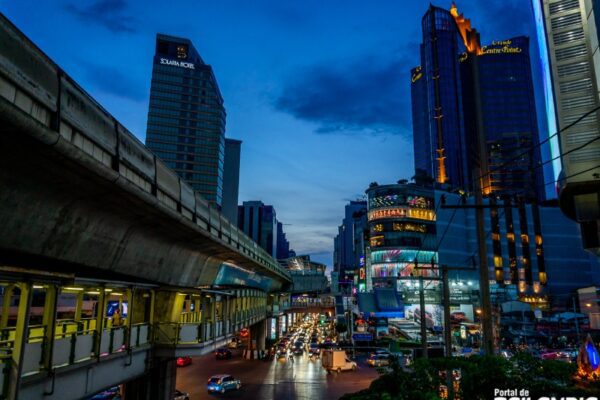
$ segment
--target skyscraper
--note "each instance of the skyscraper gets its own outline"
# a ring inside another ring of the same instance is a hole
[[[224,175],[223,182],[223,190],[222,213],[233,225],[237,225],[239,185],[240,158],[241,146],[241,141],[233,139],[225,139]]]
[[[366,201],[357,200],[351,201],[345,206],[345,215],[342,224],[338,228],[338,234],[334,239],[334,269],[343,278],[347,275],[353,275],[358,268],[360,263],[360,255],[363,254],[364,248],[358,249],[355,248],[355,233],[358,229],[357,225],[366,220],[363,218],[367,209],[367,205]]]
[[[158,34],[156,40],[156,50],[154,55],[146,138],[146,145],[183,179],[208,200],[221,207],[223,196],[223,170],[225,147],[225,123],[226,115],[221,94],[214,74],[210,65],[206,65],[189,39]]]
[[[528,199],[543,199],[543,174],[541,168],[536,168],[540,161],[538,130],[527,38],[521,37],[494,42],[488,46],[481,46],[478,33],[453,4],[449,11],[431,5],[422,20],[423,40],[421,47],[421,65],[411,70],[413,130],[416,174],[428,174],[438,183],[473,191],[474,169],[481,168],[483,193],[504,196],[520,195]],[[526,154],[520,154],[527,149],[532,149]]]
[[[283,230],[283,225],[281,222],[277,222],[277,240],[276,259],[280,260],[289,258],[290,254],[289,241],[287,240],[285,232]]]
[[[274,207],[270,205],[266,205],[261,201],[245,201],[242,205],[238,207],[238,228],[244,232],[273,257],[277,256],[277,224],[276,213]]]
[[[467,160],[465,156],[467,152],[462,107],[462,97],[460,67],[457,56],[466,51],[454,18],[449,11],[431,5],[422,20],[421,66],[413,70],[412,78],[413,84],[413,103],[413,115],[416,129],[414,133],[415,141],[415,159],[419,164],[416,168],[425,168],[438,183],[448,183],[458,187],[469,188],[471,184],[469,176]]]
[[[600,112],[596,111],[600,104],[600,54],[598,30],[599,26],[600,1],[594,0],[583,1],[575,0],[532,0],[538,33],[537,37],[541,57],[547,60],[544,79],[549,97],[553,96],[559,133],[558,138],[560,146],[553,146],[553,157],[561,155],[562,171],[558,181],[561,210],[570,218],[579,222],[582,232],[584,247],[600,255],[600,141],[596,140],[600,130]]]
[[[467,124],[467,137],[483,141],[483,149],[487,157],[483,163],[483,173],[489,173],[485,180],[484,193],[493,193],[499,196],[522,196],[528,199],[544,200],[545,196],[543,171],[540,165],[539,135],[529,53],[529,39],[523,36],[498,41],[494,41],[491,45],[483,46],[480,54],[461,57],[465,92],[464,98],[466,119],[475,116],[472,120],[478,123],[472,127]]]

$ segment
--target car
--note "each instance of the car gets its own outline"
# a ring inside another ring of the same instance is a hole
[[[94,396],[89,399],[91,400],[120,400],[121,398],[120,390],[119,386],[116,386],[97,394]]]
[[[175,390],[175,394],[173,400],[189,400],[189,393],[178,391],[180,390]]]
[[[555,360],[557,359],[559,355],[557,351],[545,351],[540,354],[540,358],[543,360]]]
[[[391,354],[388,350],[380,349],[376,349],[376,350],[370,353],[369,356],[370,357],[374,356],[381,355],[391,356]]]
[[[236,339],[234,339],[228,343],[227,346],[230,349],[237,349],[241,344],[241,342]]]
[[[209,378],[207,384],[207,389],[208,393],[218,392],[222,394],[229,390],[238,390],[242,387],[241,381],[228,374],[221,374],[219,375],[215,375]]]
[[[381,355],[376,355],[372,356],[367,360],[367,364],[374,367],[388,366],[390,363],[390,359],[389,355],[379,354]]]
[[[177,367],[184,367],[190,365],[192,362],[192,360],[190,356],[186,356],[182,357],[178,357],[176,360],[176,363]]]
[[[232,358],[232,354],[230,350],[226,348],[220,348],[215,351],[215,356],[217,360],[224,359],[230,359]]]

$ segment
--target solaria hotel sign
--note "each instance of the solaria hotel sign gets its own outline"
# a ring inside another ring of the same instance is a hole
[[[194,69],[195,69],[195,65],[193,63],[181,61],[167,59],[165,58],[161,58],[160,60],[160,64],[175,66],[183,68]]]

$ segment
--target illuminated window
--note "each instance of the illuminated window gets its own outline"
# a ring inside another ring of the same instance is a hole
[[[494,266],[497,268],[501,268],[503,265],[503,261],[501,256],[494,256]]]
[[[183,59],[187,58],[187,46],[183,45],[178,45],[177,48],[177,58]]]
[[[498,269],[496,270],[495,271],[495,277],[497,282],[499,282],[503,281],[504,277],[504,274],[502,269]]]
[[[383,236],[375,236],[370,238],[370,244],[372,247],[376,247],[384,245],[383,244]]]
[[[377,224],[373,226],[373,231],[378,232],[382,232],[383,230],[383,224]]]

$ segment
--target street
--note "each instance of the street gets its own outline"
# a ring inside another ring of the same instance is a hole
[[[234,350],[232,360],[216,360],[213,354],[193,358],[192,364],[186,367],[178,368],[177,373],[177,389],[190,394],[190,400],[228,398],[255,400],[284,400],[301,399],[305,400],[328,399],[337,399],[344,394],[361,390],[367,388],[378,375],[375,369],[366,365],[364,356],[358,359],[359,370],[355,371],[328,374],[321,366],[321,360],[311,361],[307,355],[295,357],[294,362],[288,361],[271,361],[247,360],[241,359],[241,350]],[[206,384],[209,377],[217,374],[230,374],[242,381],[242,387],[240,391],[230,391],[223,395],[217,394],[208,394],[206,390]]]

